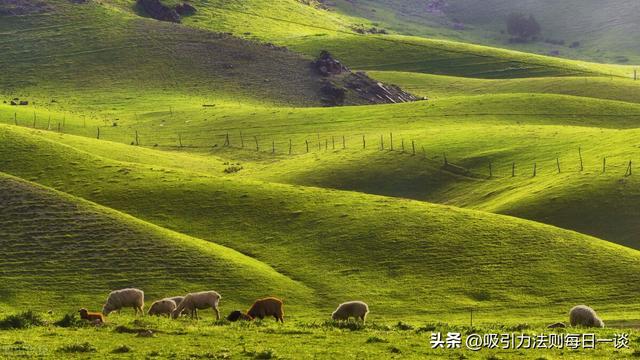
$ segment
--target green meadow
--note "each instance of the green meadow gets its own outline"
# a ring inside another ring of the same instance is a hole
[[[0,14],[0,358],[145,358],[282,359],[319,358],[626,359],[640,354],[637,329],[640,285],[640,172],[640,82],[633,80],[634,66],[564,59],[486,45],[498,44],[451,36],[432,36],[425,25],[384,14],[394,7],[380,7],[379,19],[341,2],[327,11],[316,1],[191,1],[198,11],[177,24],[153,20],[130,0],[74,1],[56,0],[42,4],[26,1],[0,5],[0,10],[20,8],[20,14]],[[99,312],[110,290],[133,286],[145,290],[147,307],[155,300],[207,289],[222,293],[221,314],[247,309],[255,299],[271,295],[285,299],[285,325],[268,320],[246,323],[217,321],[204,309],[200,320],[134,317],[130,308],[109,316],[104,326],[94,327],[76,319],[79,307]],[[430,348],[432,332],[541,334],[594,333],[603,338],[630,333],[630,348],[617,349],[609,342],[594,349],[480,350]],[[425,99],[411,103],[370,105],[355,95],[350,106],[322,107],[322,78],[311,69],[311,61],[325,49],[350,68]],[[594,307],[608,327],[601,329],[545,329],[548,324],[568,321],[568,310],[579,303]],[[371,311],[366,324],[332,322],[330,316],[337,305],[350,299],[368,302]],[[390,34],[359,34],[357,26],[383,26]],[[150,329],[153,337],[137,336]]]

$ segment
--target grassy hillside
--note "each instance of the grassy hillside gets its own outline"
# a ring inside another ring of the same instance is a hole
[[[629,287],[636,272],[637,251],[575,233],[518,219],[420,202],[347,192],[281,185],[195,173],[176,169],[114,161],[64,145],[28,130],[3,126],[0,170],[90,200],[164,227],[230,247],[272,266],[277,271],[315,291],[318,312],[343,299],[360,297],[375,305],[378,320],[399,313],[409,318],[442,320],[463,318],[469,307],[515,316],[517,308],[540,307],[540,311],[555,316],[562,314],[570,303],[588,301],[624,318],[620,311],[635,301]],[[296,294],[289,297],[288,304],[299,304],[303,297]],[[417,302],[430,304],[417,311],[406,306]],[[382,280],[385,287],[370,286]]]
[[[613,75],[623,77],[632,77],[633,70],[626,67],[578,62],[462,43],[396,35],[391,36],[361,35],[352,31],[355,25],[363,24],[370,27],[369,22],[360,17],[349,17],[303,4],[294,0],[284,0],[269,4],[255,0],[241,2],[233,1],[192,1],[198,10],[195,15],[185,18],[183,23],[191,27],[216,31],[231,32],[241,37],[279,44],[310,56],[317,56],[322,49],[331,51],[352,68],[366,70],[388,70],[420,72],[486,78],[586,75]],[[134,2],[129,0],[111,0],[122,8],[135,13]]]
[[[492,0],[480,2],[471,0],[449,0],[440,2],[417,0],[388,1],[384,0],[359,0],[353,1],[337,0],[332,2],[339,13],[362,17],[375,22],[380,26],[399,33],[464,41],[546,54],[552,51],[558,51],[562,57],[578,58],[601,62],[622,63],[638,63],[637,40],[628,35],[637,30],[639,6],[636,2],[629,0],[618,0],[604,5],[598,1],[574,1],[552,2],[537,0]],[[517,44],[509,43],[509,35],[505,33],[507,16],[514,11],[534,15],[542,27],[541,41],[527,44]],[[543,41],[547,39],[565,42],[562,44],[553,44]],[[570,47],[573,42],[580,42],[579,46]]]
[[[304,105],[319,105],[319,83],[309,67],[309,60],[285,50],[254,42],[242,40],[233,37],[139,17],[98,3],[75,4],[69,1],[57,0],[50,3],[47,13],[18,16],[1,15],[0,32],[5,35],[0,43],[0,50],[3,54],[0,65],[6,74],[0,82],[0,92],[5,100],[16,97],[37,102],[41,106],[64,106],[87,111],[119,109],[134,104],[169,110],[169,106],[178,107],[186,103],[199,106],[205,104],[248,103]]]
[[[148,165],[160,164],[194,169],[199,172],[220,174],[233,163],[242,163],[241,177],[288,183],[361,191],[369,193],[410,198],[514,215],[575,230],[634,247],[638,246],[635,200],[638,196],[634,178],[624,176],[629,161],[636,162],[640,155],[633,142],[637,135],[640,107],[634,103],[550,94],[495,94],[478,96],[459,96],[406,105],[329,109],[290,109],[221,107],[212,109],[180,109],[172,113],[121,114],[118,127],[101,127],[101,139],[130,144],[138,131],[140,144],[179,152],[178,155],[155,155]],[[72,140],[74,146],[118,160],[145,162],[143,156],[131,156],[131,146],[119,146],[116,152],[90,141]],[[64,131],[94,138],[96,131],[93,125],[83,126],[83,118],[68,117]],[[18,124],[32,126],[29,112],[18,114]],[[37,113],[37,128],[46,127],[47,112]],[[445,153],[448,161],[463,169],[441,169]],[[186,160],[189,152],[204,152],[193,160]],[[390,153],[390,132],[394,133],[394,152]],[[11,123],[10,107],[1,118]],[[579,147],[582,152],[584,172],[580,172]],[[57,141],[69,142],[66,137],[50,134]],[[380,135],[387,151],[380,153]],[[231,147],[223,146],[228,132]],[[412,140],[416,146],[417,156],[412,156]],[[603,160],[606,156],[606,173],[602,174]],[[361,149],[364,134],[367,148]],[[514,162],[517,176],[511,177]],[[256,138],[261,151],[255,152]],[[537,177],[532,178],[534,163]],[[611,208],[603,216],[602,208]],[[470,178],[465,177],[464,171],[470,171]],[[562,174],[556,169],[559,160]],[[400,152],[404,140],[405,154]],[[306,141],[311,154],[306,154]],[[290,139],[292,155],[288,154]],[[343,135],[346,149],[342,150]],[[492,179],[488,180],[491,165]]]
[[[0,268],[4,278],[1,290],[3,308],[29,303],[34,291],[39,292],[39,301],[29,307],[43,310],[52,309],[73,311],[82,306],[99,310],[110,289],[134,286],[144,289],[148,300],[194,291],[214,288],[225,294],[223,309],[231,310],[235,306],[247,306],[255,296],[279,293],[291,297],[305,298],[310,296],[312,290],[276,272],[268,266],[223,246],[182,235],[136,219],[122,213],[4,174],[0,174],[0,185],[3,189],[0,199],[4,205],[0,213],[2,261]]]
[[[492,80],[422,74],[407,72],[379,71],[367,71],[370,75],[384,82],[398,85],[411,92],[418,95],[436,99],[446,97],[491,94],[522,93],[547,93],[632,102],[636,103],[640,102],[640,82],[623,79],[600,77],[576,77],[508,79],[496,79]]]

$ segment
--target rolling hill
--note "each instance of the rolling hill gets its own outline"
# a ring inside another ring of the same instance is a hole
[[[100,307],[110,289],[134,286],[145,289],[147,296],[153,298],[185,293],[197,289],[208,289],[211,283],[229,296],[226,307],[250,302],[257,292],[266,295],[277,292],[300,298],[310,297],[312,290],[276,272],[268,266],[223,246],[179,234],[139,220],[127,215],[3,173],[0,178],[2,208],[0,213],[2,260],[0,270],[4,279],[0,290],[3,305],[15,305],[28,303],[34,291],[39,292],[39,302],[31,304],[34,309],[46,310],[60,307],[65,310],[75,310],[80,304],[95,309]]]
[[[274,268],[261,275],[291,291],[288,302],[295,309],[309,293],[303,289],[312,289],[316,296],[312,304],[319,313],[341,298],[359,296],[388,310],[380,318],[397,314],[418,318],[425,316],[434,319],[457,318],[471,306],[489,313],[513,314],[515,308],[542,307],[550,314],[561,312],[569,303],[588,300],[615,313],[633,303],[633,292],[629,288],[637,262],[636,251],[579,234],[519,219],[421,202],[348,192],[276,184],[221,175],[197,173],[177,169],[115,161],[48,139],[48,135],[3,125],[0,168],[5,172],[134,216],[144,221],[234,249],[257,260],[250,260],[236,253],[227,262],[236,259],[247,266],[259,267],[268,264]],[[54,209],[51,222],[36,222],[55,229],[56,217],[84,217],[85,205],[77,207],[64,205],[76,198],[31,190],[34,186],[11,178],[4,183],[21,190],[15,195],[41,202]],[[247,278],[230,276],[230,280],[213,279],[217,287],[225,289],[235,301],[258,291],[252,285],[247,291],[232,290]],[[12,227],[24,208],[9,207],[4,214]],[[87,236],[72,223],[58,231],[72,234],[71,239]],[[68,252],[62,258],[69,269],[83,266],[73,261],[75,252]],[[93,249],[107,249],[99,236],[93,236],[87,246]],[[157,244],[159,253],[174,253],[178,260],[184,257],[168,248],[162,252],[160,244],[171,246],[173,240],[166,239]],[[187,283],[203,286],[212,282],[212,278],[195,276]],[[404,306],[417,300],[431,304],[418,312]],[[146,235],[132,250],[153,246]],[[151,271],[161,278],[167,274],[151,267]],[[383,281],[385,286],[372,289],[371,284]],[[187,236],[186,243],[204,244]],[[173,282],[159,288],[149,285],[155,291],[163,290]],[[93,141],[99,147],[108,146],[105,142]],[[51,236],[57,242],[66,240]],[[129,243],[123,239],[115,244]]]
[[[558,51],[561,56],[602,62],[621,63],[639,63],[637,40],[629,35],[638,29],[638,3],[631,0],[618,0],[606,3],[592,0],[552,2],[541,0],[490,0],[481,2],[470,0],[448,0],[442,1],[420,0],[401,0],[397,1],[375,0],[335,0],[330,2],[339,13],[366,18],[379,26],[398,33],[456,40],[546,54],[552,51]],[[509,43],[509,35],[505,33],[507,16],[512,13],[533,14],[541,26],[540,41],[526,44]],[[575,42],[578,46],[570,46]]]

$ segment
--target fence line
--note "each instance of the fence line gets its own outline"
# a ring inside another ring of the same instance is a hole
[[[224,141],[222,147],[242,149],[246,149],[245,142],[245,135],[244,131],[239,131],[240,146],[233,147],[230,131],[226,131],[222,134],[217,134],[207,137],[192,137],[191,140],[212,143],[213,145],[200,146],[187,144],[181,132],[175,133],[175,137],[168,133],[163,134],[165,138],[173,138],[172,145],[161,144],[148,141],[144,143],[149,146],[175,147],[182,148],[207,148],[216,147],[214,139],[218,138]],[[405,138],[400,137],[400,149],[394,148],[394,133],[389,131],[389,146],[385,148],[385,136],[380,134],[379,150],[404,154],[408,154],[413,157],[417,156],[417,145],[421,148],[423,158],[427,159],[427,152],[424,145],[417,144],[415,140],[411,138],[411,151],[407,153]],[[478,177],[483,176],[461,166],[452,164],[446,152],[442,152],[443,169],[456,173]],[[303,153],[294,152],[294,139],[288,138],[288,151],[278,151],[276,138],[271,135],[271,155],[282,154],[294,155]],[[490,159],[484,175],[488,180],[496,178],[496,167]],[[582,147],[577,147],[578,172],[583,172],[585,168]],[[141,133],[136,129],[131,129],[131,144],[141,146]],[[113,126],[96,126],[95,139],[104,140],[104,129],[117,127]],[[633,175],[633,161],[629,160],[625,165],[624,176],[629,177]],[[563,173],[563,163],[560,156],[555,156],[556,174]],[[63,116],[62,123],[57,121],[57,132],[64,134],[67,116]],[[605,155],[602,159],[602,166],[601,173],[606,174],[610,166]],[[510,177],[516,177],[517,162],[510,162]],[[322,139],[320,133],[316,133],[317,147],[318,152],[322,152]],[[255,151],[262,152],[258,135],[253,135],[255,146]],[[46,127],[39,130],[51,131],[52,118],[50,114],[46,120]],[[536,177],[539,173],[538,162],[532,162],[533,168],[531,177]],[[367,143],[366,134],[356,135],[362,138],[362,150],[367,150]],[[36,112],[34,112],[31,127],[37,130],[38,118]],[[331,151],[337,151],[335,134],[331,136]],[[324,140],[324,152],[329,151],[329,135],[325,135]],[[347,149],[347,136],[342,134],[342,151]],[[305,153],[311,152],[308,136],[305,140]],[[13,112],[13,123],[19,126],[17,112]],[[81,127],[86,129],[86,115]],[[120,140],[124,133],[118,129],[118,133]],[[161,140],[156,132],[156,137],[150,139]]]

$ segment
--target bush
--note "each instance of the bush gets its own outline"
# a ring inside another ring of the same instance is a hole
[[[540,33],[541,28],[536,19],[531,15],[527,16],[521,13],[511,13],[507,18],[507,32],[514,37],[519,40],[523,41],[527,41]]]
[[[0,321],[0,329],[6,330],[11,329],[25,329],[34,326],[42,326],[46,324],[44,320],[42,320],[41,316],[37,314],[32,311],[28,311],[18,314],[9,315]]]
[[[69,353],[84,353],[97,352],[97,349],[89,343],[87,342],[86,342],[82,344],[70,344],[59,348],[59,351]]]
[[[87,324],[83,321],[83,320],[78,317],[77,317],[75,313],[71,313],[69,314],[65,314],[63,318],[62,319],[58,321],[53,323],[53,325],[60,327],[66,328],[70,328],[81,327]]]

